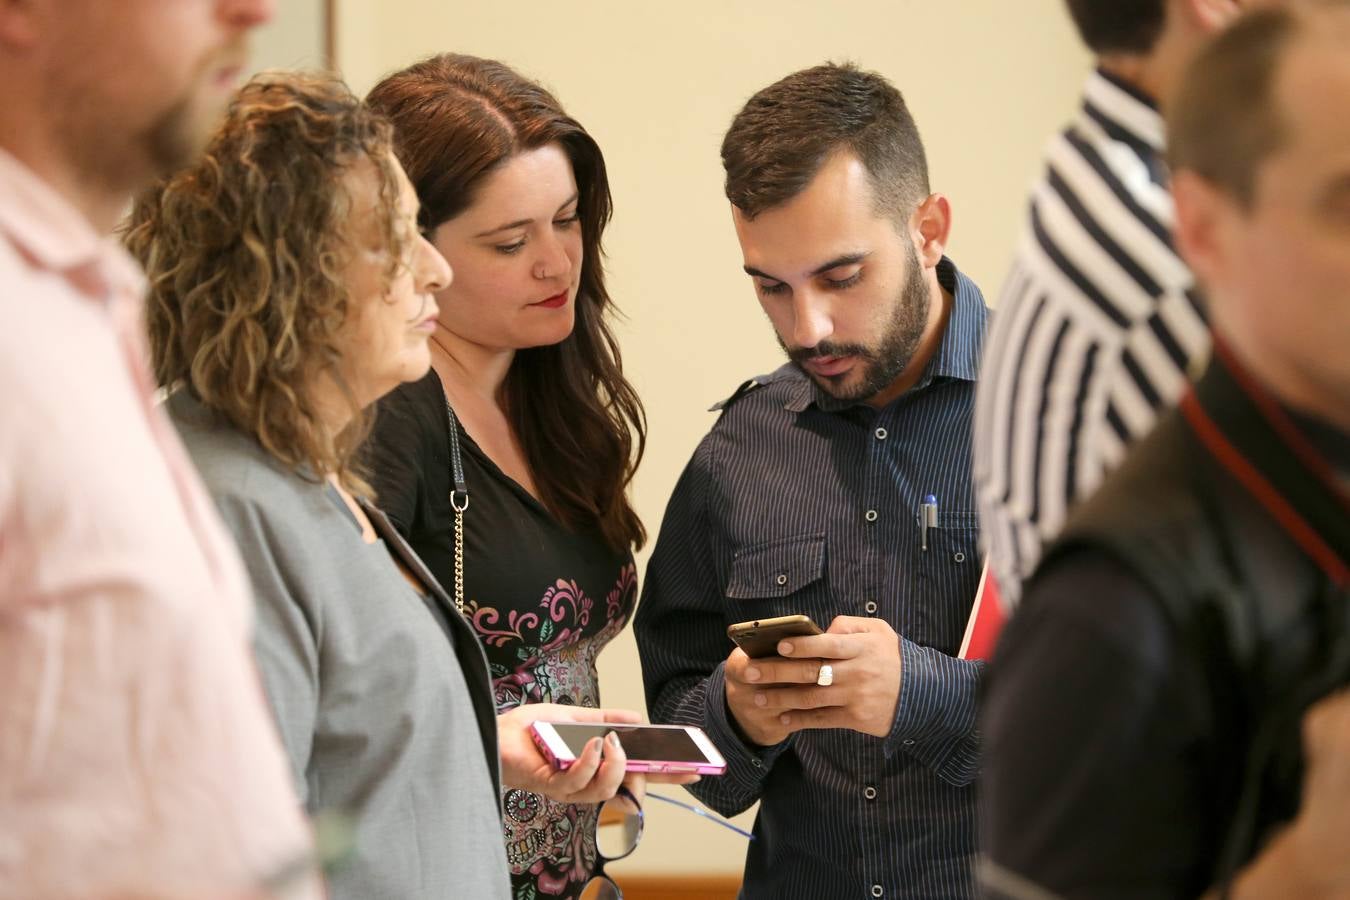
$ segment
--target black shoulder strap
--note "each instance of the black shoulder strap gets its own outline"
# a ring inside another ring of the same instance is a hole
[[[451,505],[461,510],[467,506],[468,496],[468,491],[463,468],[459,435],[459,425],[457,417],[447,398],[445,406],[447,414],[447,426],[452,476],[454,487],[451,496]]]

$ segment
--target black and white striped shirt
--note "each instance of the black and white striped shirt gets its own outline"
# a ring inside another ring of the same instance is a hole
[[[975,475],[986,545],[1004,601],[1015,603],[1045,544],[1059,532],[1071,507],[1094,490],[1135,440],[1150,431],[1160,413],[1178,401],[1188,372],[1208,355],[1208,332],[1193,291],[1191,274],[1172,246],[1173,209],[1163,157],[1164,123],[1152,100],[1100,69],[1087,80],[1080,117],[1049,144],[1045,171],[1031,193],[1027,226],[1002,293],[987,349],[976,413]]]
[[[635,621],[651,720],[703,726],[729,762],[726,776],[705,778],[690,790],[717,811],[730,815],[761,801],[746,867],[742,898],[956,898],[976,896],[972,866],[975,853],[976,691],[983,664],[956,658],[979,578],[978,527],[970,465],[975,383],[988,313],[978,288],[943,259],[937,275],[956,301],[939,349],[915,387],[882,409],[833,401],[790,364],[732,400],[683,473],[666,511]],[[801,612],[826,628],[836,615],[881,616],[901,635],[902,687],[892,732],[884,739],[842,729],[800,731],[773,749],[748,747],[737,734],[725,705],[724,661],[734,647],[725,634],[728,623]],[[927,550],[921,549],[919,507],[928,493],[939,498],[938,529],[929,529]]]

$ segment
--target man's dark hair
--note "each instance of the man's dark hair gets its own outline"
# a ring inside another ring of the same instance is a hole
[[[1153,49],[1163,29],[1166,12],[1166,0],[1067,0],[1067,6],[1082,40],[1095,54],[1146,54]]]
[[[846,150],[858,158],[868,172],[879,214],[904,217],[930,193],[925,153],[916,125],[899,91],[879,74],[860,70],[851,64],[827,64],[799,71],[756,93],[735,117],[724,139],[721,150],[728,199],[749,219],[792,199],[804,189],[834,153]]]

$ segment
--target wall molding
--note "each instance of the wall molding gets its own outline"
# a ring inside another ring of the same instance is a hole
[[[623,892],[624,900],[736,900],[741,886],[741,875],[710,874],[702,875],[674,874],[620,874],[612,876]]]

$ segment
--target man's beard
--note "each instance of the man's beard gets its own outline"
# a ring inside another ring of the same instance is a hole
[[[186,97],[159,117],[153,124],[143,139],[143,146],[156,175],[163,178],[186,167],[194,161],[209,139],[210,131],[204,128],[201,121],[204,112],[195,108],[190,97]]]
[[[228,96],[206,89],[204,84],[223,66],[248,60],[247,45],[241,41],[203,61],[189,86],[175,103],[166,109],[151,125],[141,141],[147,155],[158,176],[167,176],[191,165],[205,148],[223,120],[233,92]]]
[[[909,365],[918,349],[926,327],[932,298],[917,253],[912,244],[905,242],[908,251],[906,280],[901,289],[885,332],[876,346],[823,341],[811,348],[788,349],[780,335],[779,342],[791,360],[819,385],[821,389],[836,399],[849,402],[864,402],[889,387]],[[862,377],[850,386],[845,385],[845,380],[852,377],[857,367],[839,376],[816,376],[801,366],[804,361],[819,357],[838,357],[853,356],[862,360]]]
[[[202,61],[190,82],[173,102],[164,108],[151,122],[136,133],[125,135],[125,143],[113,146],[89,137],[90,129],[112,129],[106,119],[91,119],[81,124],[83,139],[79,142],[84,152],[83,168],[96,180],[119,189],[137,189],[148,180],[169,176],[191,165],[205,148],[222,121],[232,95],[206,89],[205,82],[233,58],[246,59],[246,46],[241,42]]]

